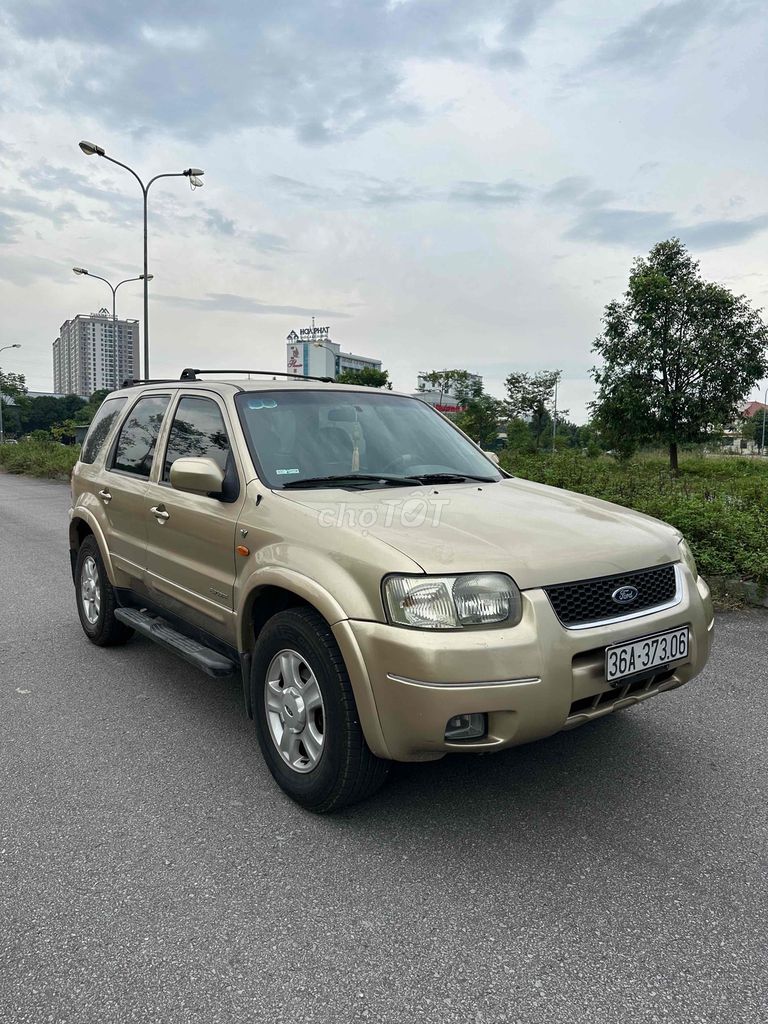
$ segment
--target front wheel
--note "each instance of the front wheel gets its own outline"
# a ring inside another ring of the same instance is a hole
[[[324,619],[314,609],[300,608],[282,611],[269,620],[259,635],[252,662],[251,693],[255,723],[261,750],[272,775],[284,791],[304,807],[318,813],[327,813],[368,797],[384,783],[390,764],[372,754],[363,735],[348,674],[333,634]]]

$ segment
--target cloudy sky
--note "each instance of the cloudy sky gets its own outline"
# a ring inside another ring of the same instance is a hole
[[[0,344],[22,343],[3,366],[26,373],[30,388],[52,388],[51,343],[64,319],[109,304],[106,286],[71,274],[73,264],[116,279],[141,272],[141,209],[139,188],[126,171],[79,151],[77,141],[90,138],[146,176],[196,165],[205,169],[205,187],[192,193],[184,178],[153,185],[150,236],[152,371],[165,376],[189,364],[284,366],[284,337],[315,314],[345,348],[382,358],[399,389],[413,390],[417,370],[457,365],[484,374],[489,390],[500,395],[508,371],[562,368],[564,401],[578,421],[590,396],[591,347],[605,303],[622,292],[632,258],[673,233],[687,241],[708,275],[768,308],[767,16],[760,0],[613,0],[131,0],[0,0]],[[127,284],[119,294],[119,315],[141,316],[141,288]]]

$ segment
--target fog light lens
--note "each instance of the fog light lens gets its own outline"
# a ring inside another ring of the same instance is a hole
[[[451,741],[481,738],[486,733],[486,715],[482,713],[472,713],[454,716],[447,722],[445,733],[445,739]]]

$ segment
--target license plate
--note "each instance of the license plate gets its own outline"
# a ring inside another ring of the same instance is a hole
[[[689,651],[689,630],[686,626],[606,648],[605,655],[605,667],[606,681],[611,682],[649,670],[656,667],[685,659]]]

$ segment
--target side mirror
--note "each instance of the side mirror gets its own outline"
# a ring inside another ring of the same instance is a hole
[[[497,465],[501,464],[500,463],[498,456],[495,452],[489,451],[484,451],[483,454],[493,462]]]
[[[218,494],[222,491],[224,482],[224,474],[214,460],[208,457],[182,457],[177,459],[172,463],[170,471],[170,482],[172,487],[178,490],[204,494]]]

